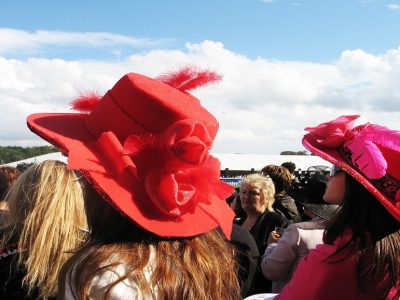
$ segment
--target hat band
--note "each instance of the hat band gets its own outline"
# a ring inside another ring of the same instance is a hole
[[[370,179],[365,176],[359,169],[357,165],[352,161],[352,152],[347,148],[342,146],[338,148],[338,151],[343,158],[346,162],[348,164],[354,168],[368,180],[396,206],[400,205],[400,182],[388,173],[387,173],[382,177],[378,179]],[[346,170],[346,167],[341,166],[342,169]],[[396,205],[396,202],[399,202],[399,204]]]

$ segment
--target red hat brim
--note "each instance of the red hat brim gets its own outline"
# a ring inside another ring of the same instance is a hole
[[[324,159],[337,166],[344,171],[354,178],[376,197],[380,202],[397,221],[400,222],[400,209],[393,202],[389,200],[385,194],[375,187],[373,183],[367,178],[357,169],[348,163],[346,161],[339,152],[337,148],[335,149],[327,149],[322,147],[317,142],[314,137],[310,134],[306,134],[303,138],[302,142],[305,147],[311,152],[316,155]]]
[[[85,127],[86,114],[62,113],[41,113],[30,115],[27,119],[28,127],[34,132],[57,147],[67,156],[72,152],[78,153],[86,164],[84,170],[79,169],[111,205],[145,229],[162,237],[188,237],[207,232],[220,226],[226,236],[230,236],[234,214],[232,210],[227,207],[224,197],[229,195],[230,191],[221,189],[215,193],[211,193],[203,196],[208,197],[208,201],[199,202],[184,214],[178,217],[170,218],[160,215],[149,202],[143,200],[148,198],[143,193],[142,183],[135,181],[129,172],[120,172],[117,177],[111,175],[109,168],[99,156],[93,144],[97,141]],[[204,182],[205,185],[211,186],[215,182]],[[68,164],[72,163],[68,157]]]

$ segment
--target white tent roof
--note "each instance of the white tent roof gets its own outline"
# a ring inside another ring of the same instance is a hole
[[[230,170],[260,170],[265,166],[269,164],[281,165],[284,162],[289,161],[295,163],[297,169],[306,170],[311,166],[317,166],[317,165],[330,167],[331,164],[317,156],[303,155],[273,155],[251,154],[229,154],[213,153],[213,155],[219,159],[221,163],[221,170],[229,169]],[[62,156],[61,152],[56,152],[27,159],[6,164],[10,166],[16,166],[22,163],[37,163],[46,160],[60,160],[66,162],[68,157]]]
[[[6,166],[12,166],[14,167],[18,165],[19,164],[28,163],[26,164],[35,163],[39,163],[46,160],[59,160],[65,162],[67,162],[67,157],[64,156],[60,153],[62,152],[53,152],[55,153],[51,153],[38,156],[22,160],[4,164]]]
[[[230,170],[251,170],[252,168],[255,170],[261,170],[265,166],[271,164],[280,165],[284,162],[292,162],[296,164],[296,169],[307,170],[311,166],[316,166],[318,165],[331,167],[331,163],[324,160],[317,156],[303,155],[273,155],[251,154],[219,154],[215,153],[214,155],[220,160],[221,164],[221,171],[227,168]]]

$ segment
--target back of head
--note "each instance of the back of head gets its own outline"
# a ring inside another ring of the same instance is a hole
[[[0,200],[4,200],[6,194],[10,187],[16,179],[20,176],[21,172],[16,168],[7,166],[3,166],[1,167],[0,168]]]
[[[232,193],[232,188],[220,180],[220,162],[209,153],[219,126],[217,121],[188,90],[220,80],[221,76],[215,72],[190,67],[154,78],[135,73],[125,74],[104,96],[80,97],[72,103],[78,113],[49,113],[35,114],[28,117],[29,128],[68,154],[68,168],[79,170],[97,195],[85,195],[86,206],[91,231],[89,240],[71,260],[76,268],[84,271],[73,279],[78,295],[86,295],[94,277],[120,264],[128,266],[127,273],[104,289],[106,297],[117,284],[125,279],[138,284],[140,288],[156,287],[161,298],[173,298],[179,295],[183,298],[222,298],[236,293],[237,281],[233,280],[235,268],[233,255],[228,242],[217,231],[221,230],[229,240],[235,215],[224,200]],[[156,265],[151,268],[151,283],[143,274],[143,269],[149,261],[150,248],[157,252]],[[216,242],[221,250],[209,251],[211,241]],[[165,245],[164,251],[157,251],[159,245]],[[87,255],[87,261],[81,257],[82,253]]]
[[[339,248],[332,256],[337,254],[347,247],[353,251],[358,249],[356,271],[358,289],[367,293],[380,287],[379,296],[375,296],[376,299],[400,299],[399,279],[400,263],[398,246],[400,237],[400,175],[398,164],[400,157],[399,143],[400,139],[400,130],[393,130],[381,125],[369,123],[355,124],[360,115],[344,115],[330,121],[306,128],[308,132],[303,138],[303,144],[310,152],[321,157],[334,165],[333,171],[337,170],[345,174],[337,175],[345,179],[341,184],[345,191],[341,208],[328,225],[324,235],[324,242],[332,243],[348,229],[351,233],[351,239]],[[344,256],[340,255],[340,261]]]
[[[305,195],[309,198],[313,200],[310,200],[316,203],[325,203],[323,200],[323,196],[326,190],[327,178],[322,172],[312,172],[314,173],[309,173],[305,180],[304,181],[303,186]]]
[[[290,173],[287,168],[281,166],[273,165],[268,165],[262,169],[262,173],[271,177],[275,185],[275,190],[276,194],[284,192],[290,187],[292,181],[292,177]]]
[[[284,162],[280,165],[283,167],[287,168],[291,174],[295,174],[294,173],[296,169],[296,164],[292,162]]]
[[[86,218],[84,210],[83,196],[79,181],[74,171],[68,170],[63,162],[57,161],[45,161],[31,166],[16,180],[6,197],[9,203],[9,217],[6,224],[6,233],[3,242],[7,242],[12,236],[19,235],[19,264],[24,265],[27,274],[24,278],[24,282],[30,290],[38,286],[41,296],[47,297],[56,293],[57,287],[57,279],[62,265],[69,256],[68,252],[76,248],[80,243],[83,236],[82,228],[86,228]]]
[[[83,299],[91,294],[91,280],[96,274],[101,277],[101,272],[97,273],[100,266],[111,271],[115,265],[126,266],[127,270],[122,277],[115,279],[115,285],[127,278],[134,280],[136,292],[146,296],[163,299],[174,299],[178,294],[181,299],[209,299],[211,294],[213,299],[239,299],[239,283],[235,273],[231,270],[238,270],[234,245],[228,243],[224,234],[219,228],[191,237],[184,238],[168,237],[161,237],[146,230],[133,221],[121,215],[94,187],[84,180],[84,196],[90,234],[87,240],[66,264],[62,272],[59,282],[59,289],[62,296],[65,292],[65,282],[72,282],[72,293],[78,299]],[[109,293],[113,295],[113,285],[105,288],[105,294]],[[150,267],[151,271],[151,281],[144,279]],[[72,279],[70,270],[73,266],[76,276]]]

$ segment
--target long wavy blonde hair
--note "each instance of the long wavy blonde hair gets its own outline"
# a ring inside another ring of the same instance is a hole
[[[77,248],[83,241],[85,233],[82,229],[87,228],[82,191],[79,181],[74,171],[67,169],[65,163],[58,161],[51,160],[30,166],[18,179],[10,189],[6,196],[9,206],[9,214],[3,227],[4,233],[0,245],[5,246],[12,239],[17,237],[18,241],[19,257],[16,267],[21,266],[26,269],[26,273],[22,283],[27,286],[28,294],[37,288],[41,299],[57,295],[57,280],[62,266],[69,256],[71,251]]]
[[[114,209],[91,188],[85,188],[85,196],[90,235],[87,241],[66,263],[60,277],[58,299],[64,299],[65,288],[70,289],[76,299],[91,299],[97,291],[92,290],[92,281],[106,271],[114,272],[117,267],[122,266],[126,272],[99,292],[103,293],[103,299],[108,299],[111,295],[115,286],[125,280],[133,282],[132,288],[136,290],[136,295],[146,295],[146,299],[189,299],[198,300],[219,299],[224,300],[241,299],[239,283],[237,275],[238,266],[235,257],[235,248],[226,239],[218,228],[206,233],[190,238],[162,238],[142,229]],[[150,265],[150,275],[146,277],[146,269]]]

